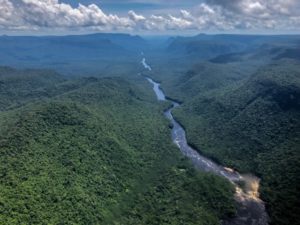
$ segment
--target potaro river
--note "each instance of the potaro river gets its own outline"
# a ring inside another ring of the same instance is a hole
[[[160,83],[156,82],[149,77],[145,78],[153,85],[153,89],[159,101],[169,101],[172,103],[172,107],[165,111],[164,114],[170,121],[172,125],[172,129],[171,133],[173,142],[178,146],[183,155],[190,159],[195,167],[200,170],[213,173],[219,176],[225,177],[228,180],[235,186],[235,199],[237,203],[237,215],[233,218],[222,221],[223,225],[268,225],[268,216],[265,209],[265,204],[259,197],[259,178],[252,175],[243,175],[234,170],[217,164],[208,158],[203,156],[197,151],[188,145],[185,131],[181,125],[175,120],[172,114],[173,109],[181,106],[178,102],[171,100],[167,100],[163,91],[160,87]],[[151,72],[151,67],[146,62],[145,57],[142,61],[143,67]],[[244,184],[242,189],[240,186],[242,182]]]

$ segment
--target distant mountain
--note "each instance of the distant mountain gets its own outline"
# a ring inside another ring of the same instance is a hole
[[[119,60],[128,61],[139,56],[140,52],[147,47],[147,42],[139,36],[134,36],[127,34],[99,34],[63,36],[44,36],[40,37],[32,36],[0,36],[0,61],[1,65],[5,65],[21,67],[47,67],[62,70],[67,69],[72,70],[72,74],[76,71],[88,71],[87,63],[90,65],[91,70],[96,71],[100,71],[107,66],[107,61],[113,59],[116,64]]]
[[[106,39],[111,41],[112,43],[122,47],[123,48],[129,50],[133,52],[137,52],[139,53],[145,49],[149,46],[149,44],[146,40],[141,37],[137,35],[123,34],[117,34],[104,33],[100,34],[94,34],[83,36],[79,36],[84,39],[88,39],[88,38],[97,40],[98,39]]]
[[[298,48],[289,48],[285,49],[279,54],[275,57],[273,58],[276,59],[281,59],[286,58],[300,60],[300,43]]]
[[[227,42],[211,40],[199,39],[196,37],[194,38],[177,38],[175,39],[168,45],[167,50],[170,54],[179,55],[183,55],[194,56],[198,58],[210,58],[220,54],[235,52],[243,50],[245,46],[239,43]]]
[[[272,60],[287,59],[291,59],[300,60],[300,43],[292,43],[283,45],[273,44],[263,44],[252,49],[247,50],[242,52],[225,54],[219,55],[211,59],[210,58],[210,62],[223,64],[226,63],[244,62],[255,61],[271,62]]]
[[[196,36],[190,37],[182,37],[172,38],[168,40],[168,46],[166,50],[171,54],[179,55],[183,55],[195,57],[202,59],[209,59],[221,55],[244,52],[250,51],[256,48],[260,48],[262,46],[266,44],[272,45],[276,45],[299,46],[300,42],[300,35],[277,35],[272,36],[262,35],[233,35],[229,34],[211,35],[201,34]]]

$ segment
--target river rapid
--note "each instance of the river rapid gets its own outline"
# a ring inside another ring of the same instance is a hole
[[[172,110],[180,106],[180,103],[172,100],[167,100],[164,92],[160,87],[160,83],[156,82],[149,77],[145,78],[153,85],[153,89],[159,101],[170,101],[173,106],[164,112],[165,117],[171,122],[172,126],[171,134],[173,142],[176,144],[184,156],[191,160],[194,166],[198,169],[206,172],[210,172],[220,176],[224,177],[234,185],[235,189],[235,198],[237,205],[237,212],[236,217],[222,221],[222,225],[268,225],[268,216],[265,209],[265,204],[259,197],[259,178],[252,175],[243,175],[232,169],[219,165],[208,158],[203,156],[197,151],[187,144],[186,133],[184,129],[174,118],[172,114]],[[146,59],[143,57],[142,64],[145,69],[151,71],[151,67],[146,63]],[[241,188],[240,184],[243,184],[243,188]]]

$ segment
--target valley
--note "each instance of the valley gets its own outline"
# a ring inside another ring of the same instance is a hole
[[[68,0],[0,0],[0,225],[300,225],[300,0]]]
[[[187,57],[188,63],[186,59],[170,58],[163,63],[153,60],[151,76],[161,83],[162,88],[169,93],[168,97],[182,103],[180,107],[176,108],[173,113],[174,117],[184,128],[187,134],[187,142],[200,153],[224,166],[228,166],[243,173],[252,173],[261,178],[260,187],[261,197],[266,203],[266,207],[271,219],[271,224],[297,224],[299,198],[297,192],[299,185],[299,136],[300,132],[299,117],[299,90],[298,82],[300,75],[299,61],[293,59],[267,60],[272,57],[260,54],[256,57],[262,57],[259,62],[255,59],[243,59],[243,52],[238,61],[226,63],[214,63],[205,61],[191,62],[195,59]],[[157,74],[163,72],[163,77]],[[256,52],[262,51],[259,47]]]
[[[295,225],[299,222],[299,190],[300,85],[300,65],[297,52],[300,39],[299,35],[208,35],[202,34],[190,37],[174,37],[160,40],[125,34],[95,34],[91,35],[24,37],[1,36],[0,41],[0,154],[0,224],[139,224],[242,225],[246,224]]]
[[[168,118],[172,126],[171,136],[173,141],[178,147],[184,156],[188,158],[198,170],[216,174],[216,175],[224,177],[232,183],[235,187],[235,199],[237,203],[237,213],[234,218],[223,221],[222,224],[235,225],[252,225],[250,224],[264,225],[268,224],[268,216],[266,212],[264,202],[259,197],[259,179],[251,175],[241,175],[237,172],[229,168],[223,167],[218,165],[209,159],[201,155],[195,150],[188,145],[186,138],[186,132],[178,122],[174,118],[172,114],[172,110],[181,105],[177,102],[170,100],[172,105],[172,106],[164,112],[165,117]],[[159,83],[154,82],[150,77],[146,79],[153,85],[153,89],[159,101],[166,101],[166,97],[160,87]],[[142,63],[145,68],[146,69],[151,71],[151,68],[146,62],[144,57]],[[243,187],[239,186],[243,182]]]
[[[198,173],[180,154],[169,138],[168,124],[161,113],[165,106],[157,103],[148,84],[144,79],[136,77],[134,83],[120,78],[83,78],[67,80],[56,73],[49,75],[44,71],[27,71],[1,68],[1,84],[6,87],[1,94],[4,101],[6,94],[15,93],[15,97],[2,103],[1,117],[1,167],[0,224],[11,224],[28,223],[41,224],[47,221],[51,224],[117,224],[121,223],[132,224],[181,224],[181,220],[188,224],[206,224],[218,224],[220,219],[234,214],[233,189],[229,183],[210,174]],[[39,84],[39,80],[47,81]]]

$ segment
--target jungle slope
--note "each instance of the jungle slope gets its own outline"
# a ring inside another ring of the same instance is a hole
[[[271,224],[282,225],[299,224],[299,207],[300,170],[299,166],[300,160],[300,66],[299,61],[287,60],[280,60],[259,68],[253,75],[249,75],[230,81],[231,76],[235,76],[231,68],[232,64],[224,66],[222,72],[217,74],[207,73],[202,69],[195,72],[191,76],[184,74],[176,80],[184,79],[173,88],[174,97],[184,102],[182,106],[175,111],[175,116],[183,125],[186,129],[189,142],[206,155],[227,166],[235,168],[243,172],[252,172],[261,177],[261,189],[262,197],[266,202],[271,219]],[[212,71],[216,71],[219,65],[210,64]],[[166,84],[167,89],[172,89]],[[189,88],[185,88],[187,83]]]
[[[120,78],[87,78],[68,80],[48,71],[20,71],[9,68],[1,68],[0,154],[0,224],[154,224],[220,224],[220,219],[233,215],[234,211],[233,190],[231,185],[221,178],[208,174],[198,172],[181,156],[179,151],[171,142],[168,124],[161,112],[165,106],[158,104],[148,83],[142,78],[136,78],[135,84]],[[14,98],[6,98],[13,94]]]

